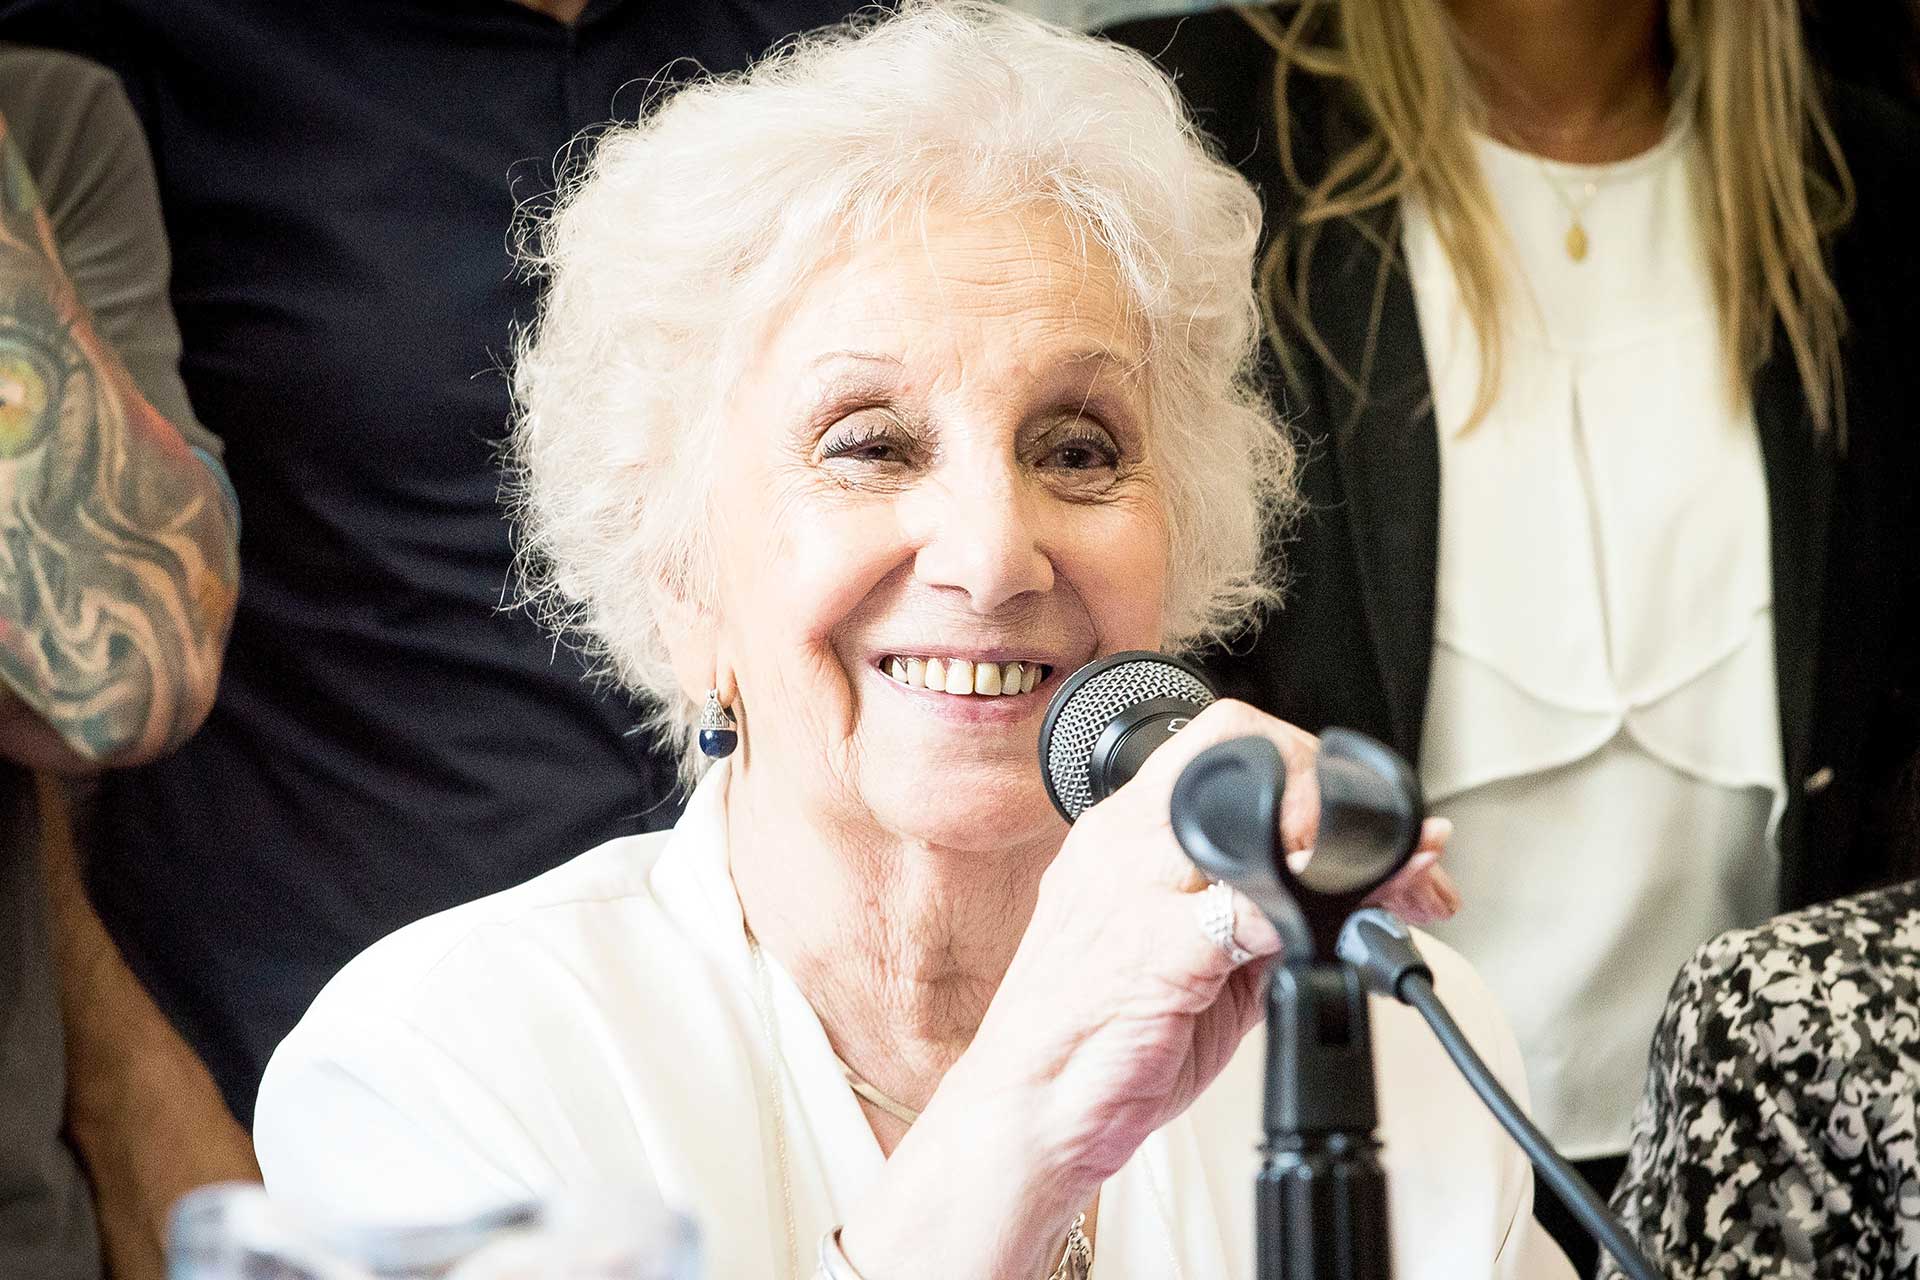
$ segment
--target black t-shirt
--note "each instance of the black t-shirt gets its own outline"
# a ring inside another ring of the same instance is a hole
[[[192,0],[0,0],[0,37],[76,49],[119,69],[152,141],[174,255],[173,296],[185,343],[183,373],[200,418],[221,437],[241,504],[243,589],[218,703],[202,733],[170,760],[108,779],[90,843],[95,900],[135,970],[202,1055],[244,1122],[269,1052],[336,968],[378,937],[415,918],[518,882],[606,839],[670,823],[672,772],[631,731],[640,714],[624,697],[589,688],[579,663],[524,615],[501,610],[511,559],[496,456],[509,416],[504,366],[514,325],[531,319],[535,296],[510,261],[514,203],[550,190],[555,154],[587,126],[636,115],[663,72],[737,68],[786,34],[839,19],[859,6],[846,0],[595,0],[571,28],[508,0]]]

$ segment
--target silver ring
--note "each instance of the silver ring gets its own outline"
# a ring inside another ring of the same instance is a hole
[[[1224,883],[1215,881],[1198,894],[1202,933],[1226,956],[1231,965],[1236,968],[1253,959],[1253,954],[1239,945],[1235,936],[1235,923],[1236,917],[1234,891]]]

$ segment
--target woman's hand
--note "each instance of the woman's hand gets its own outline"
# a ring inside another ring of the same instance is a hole
[[[1291,854],[1310,848],[1318,817],[1318,792],[1312,776],[1317,744],[1310,735],[1239,702],[1221,701],[1210,706],[1148,760],[1134,780],[1081,816],[1043,879],[1032,920],[967,1056],[997,1064],[1037,1101],[1038,1137],[1064,1179],[1090,1192],[1120,1167],[1149,1134],[1185,1109],[1229,1061],[1246,1032],[1261,1019],[1264,963],[1235,964],[1201,927],[1205,879],[1185,856],[1170,830],[1172,787],[1189,761],[1213,744],[1248,735],[1268,736],[1278,747],[1289,773],[1280,813],[1280,848]],[[1281,944],[1272,926],[1249,901],[1235,893],[1235,942],[1259,960],[1276,954]]]
[[[1267,737],[1278,746],[1288,771],[1279,820],[1280,850],[1292,860],[1310,851],[1319,818],[1316,738],[1241,702],[1213,703],[1152,756],[1130,783],[1081,816],[1045,875],[1030,923],[974,1039],[893,1157],[895,1170],[911,1182],[921,1161],[940,1170],[949,1196],[972,1184],[965,1167],[988,1150],[1007,1192],[998,1221],[1003,1243],[973,1274],[1044,1275],[1066,1224],[1154,1131],[1185,1110],[1226,1066],[1246,1035],[1263,1017],[1266,962],[1281,949],[1276,930],[1250,901],[1236,893],[1233,941],[1254,958],[1239,964],[1202,927],[1206,879],[1185,856],[1170,829],[1170,794],[1185,765],[1211,745],[1250,734]],[[1414,859],[1374,899],[1417,920],[1452,914],[1453,890],[1435,864],[1450,828],[1439,820],[1427,823]],[[848,1256],[878,1276],[902,1250],[884,1214],[846,1225]]]
[[[1367,905],[1383,907],[1412,924],[1423,925],[1441,922],[1451,918],[1460,908],[1460,899],[1453,881],[1439,861],[1453,830],[1453,823],[1445,818],[1429,818],[1423,823],[1418,844],[1404,867],[1367,899]]]
[[[1296,864],[1308,855],[1319,820],[1315,737],[1240,702],[1222,701],[1209,707],[1148,760],[1137,777],[1077,822],[1043,880],[1034,916],[969,1053],[999,1057],[1045,1100],[1041,1129],[1071,1179],[1093,1188],[1115,1172],[1149,1134],[1185,1109],[1227,1064],[1247,1031],[1262,1019],[1265,962],[1281,948],[1273,926],[1250,901],[1236,893],[1234,941],[1257,960],[1239,965],[1201,928],[1202,891],[1208,883],[1182,852],[1170,829],[1170,795],[1190,760],[1215,743],[1252,734],[1274,741],[1288,769],[1279,822],[1280,849]],[[1435,819],[1424,825],[1414,857],[1372,900],[1420,922],[1445,917],[1458,905],[1450,882],[1436,865],[1451,824]]]

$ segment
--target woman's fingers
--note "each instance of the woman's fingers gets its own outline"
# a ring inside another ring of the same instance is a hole
[[[1225,972],[1255,960],[1276,954],[1281,950],[1281,940],[1272,923],[1249,898],[1223,884],[1212,885],[1186,896],[1202,937],[1213,952],[1202,967],[1202,972]]]
[[[1384,907],[1412,924],[1431,924],[1448,920],[1459,910],[1461,900],[1450,876],[1439,864],[1440,849],[1422,845],[1394,877],[1368,898],[1368,904]]]
[[[1138,802],[1155,806],[1158,821],[1167,821],[1166,811],[1175,782],[1187,765],[1208,748],[1241,737],[1262,736],[1276,744],[1284,767],[1280,820],[1282,849],[1293,850],[1311,848],[1319,816],[1319,796],[1316,772],[1318,741],[1313,735],[1241,702],[1223,699],[1208,706],[1166,744],[1149,757],[1134,780],[1120,794],[1132,793]]]
[[[1367,904],[1386,908],[1414,924],[1427,924],[1445,921],[1458,912],[1461,902],[1457,889],[1448,873],[1438,863],[1454,827],[1450,820],[1436,817],[1425,820],[1415,848],[1404,865],[1390,879],[1367,898]],[[1290,850],[1286,855],[1288,869],[1298,878],[1312,860],[1313,850]]]
[[[1281,849],[1290,853],[1311,848],[1315,842],[1320,818],[1320,794],[1318,784],[1319,741],[1316,737],[1290,724],[1277,722],[1280,733],[1279,745],[1287,768],[1286,785],[1282,795],[1280,822]]]
[[[1461,909],[1462,899],[1448,871],[1443,867],[1435,867],[1427,883],[1431,896],[1430,913],[1424,916],[1410,918],[1413,924],[1430,924],[1442,922],[1453,917]]]
[[[1276,744],[1285,768],[1280,820],[1280,851],[1297,875],[1310,859],[1320,814],[1317,774],[1318,740],[1312,735],[1242,703],[1224,700],[1212,704],[1146,762],[1139,775],[1123,791],[1129,820],[1160,826],[1168,821],[1166,811],[1174,783],[1192,760],[1216,744],[1247,736],[1263,736]],[[1430,818],[1423,822],[1416,847],[1407,864],[1368,899],[1418,925],[1450,919],[1460,908],[1460,898],[1450,876],[1437,864],[1454,827],[1446,818]],[[1173,871],[1176,888],[1189,893],[1201,889],[1207,880],[1181,857]],[[1262,940],[1271,934],[1271,924],[1248,902],[1246,912],[1259,917],[1257,929]]]

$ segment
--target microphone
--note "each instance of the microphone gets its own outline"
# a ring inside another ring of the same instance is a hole
[[[1323,950],[1360,900],[1399,869],[1416,846],[1423,807],[1417,779],[1408,765],[1386,746],[1352,730],[1331,727],[1323,733],[1316,767],[1321,795],[1321,818],[1314,856],[1297,872],[1274,853],[1278,802],[1287,774],[1276,748],[1264,738],[1239,739],[1212,747],[1189,765],[1176,786],[1172,806],[1173,828],[1182,847],[1202,870],[1248,894],[1272,917],[1285,914],[1288,896],[1329,920]],[[1038,740],[1041,769],[1050,801],[1069,823],[1130,780],[1152,753],[1217,697],[1203,674],[1188,662],[1154,651],[1125,651],[1087,663],[1064,681],[1049,703]]]
[[[1378,1158],[1367,991],[1411,1005],[1424,1017],[1463,1076],[1581,1222],[1635,1280],[1657,1280],[1657,1274],[1600,1201],[1503,1090],[1434,993],[1432,976],[1405,926],[1387,911],[1354,908],[1405,863],[1414,848],[1424,807],[1416,774],[1394,751],[1360,733],[1334,728],[1323,732],[1317,762],[1321,817],[1314,856],[1296,870],[1278,851],[1277,811],[1287,771],[1273,743],[1257,736],[1220,743],[1195,756],[1177,782],[1170,803],[1170,823],[1182,848],[1200,869],[1246,893],[1280,930],[1288,946],[1268,988],[1269,1051],[1263,1167],[1256,1180],[1256,1272],[1261,1280],[1384,1280],[1388,1275],[1386,1176]],[[1149,651],[1127,651],[1090,663],[1068,677],[1049,704],[1037,745],[1048,798],[1069,822],[1132,779],[1143,761],[1216,697],[1203,674],[1179,659]]]
[[[1168,655],[1150,651],[1125,651],[1086,664],[1067,679],[1051,698],[1039,737],[1039,760],[1048,795],[1058,812],[1070,823],[1132,778],[1146,758],[1217,697],[1204,676],[1192,665]]]

